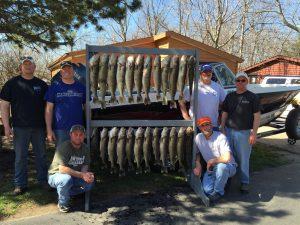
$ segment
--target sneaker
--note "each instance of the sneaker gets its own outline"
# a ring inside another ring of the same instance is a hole
[[[27,188],[15,187],[14,192],[13,190],[13,195],[16,196],[24,194],[27,190]]]
[[[70,211],[70,208],[68,206],[57,203],[59,204],[57,205],[60,212],[66,213]]]
[[[221,199],[222,197],[222,195],[218,194],[220,193],[214,192],[213,193],[208,195],[208,197],[211,203],[215,203]]]
[[[250,184],[242,183],[240,187],[241,194],[242,193],[246,194],[249,193],[250,190],[249,185]]]

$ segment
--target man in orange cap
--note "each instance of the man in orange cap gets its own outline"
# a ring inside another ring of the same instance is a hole
[[[201,176],[202,172],[202,166],[200,160],[200,153],[207,164],[206,171],[203,177],[202,183],[204,191],[207,195],[211,202],[214,203],[221,198],[224,194],[224,188],[227,182],[228,178],[234,176],[236,169],[237,165],[232,155],[226,136],[220,132],[216,131],[213,131],[212,121],[211,121],[210,117],[202,117],[197,120],[197,124],[201,131],[195,138],[195,143],[197,147],[199,152],[196,156],[196,166],[193,171],[196,176]]]

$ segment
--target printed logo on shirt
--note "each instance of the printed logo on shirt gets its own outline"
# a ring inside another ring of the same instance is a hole
[[[245,99],[246,100],[242,100],[241,103],[244,104],[249,104],[250,102],[249,101]]]
[[[60,97],[82,97],[83,95],[83,93],[74,92],[73,90],[69,90],[66,92],[61,92],[57,93],[57,97],[59,98]]]
[[[41,87],[39,86],[33,86],[33,89],[36,94],[40,94],[41,92]]]
[[[78,165],[82,165],[84,162],[85,156],[79,157],[75,156],[71,156],[70,160],[69,160],[68,164],[74,166],[72,167],[77,167]]]

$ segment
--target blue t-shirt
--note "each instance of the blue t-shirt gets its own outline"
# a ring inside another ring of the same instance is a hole
[[[71,127],[76,124],[80,124],[83,125],[83,104],[85,104],[86,96],[85,87],[80,82],[76,81],[72,84],[66,84],[61,81],[53,82],[49,88],[45,96],[46,101],[54,104],[54,115],[53,124],[55,130],[70,130]]]

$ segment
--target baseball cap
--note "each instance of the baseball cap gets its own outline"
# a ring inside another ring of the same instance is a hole
[[[24,56],[20,57],[20,64],[22,64],[26,61],[31,61],[29,62],[34,63],[33,57],[29,56]]]
[[[197,120],[197,125],[200,126],[206,123],[210,123],[211,125],[212,122],[210,117],[202,117]]]
[[[248,76],[245,72],[241,71],[242,72],[238,72],[235,77],[235,79],[239,78],[240,77],[245,77],[249,82],[249,77]]]
[[[200,71],[201,73],[204,72],[208,71],[211,72],[212,70],[212,66],[209,64],[204,64],[200,67]]]
[[[66,67],[64,66],[68,66],[73,67],[72,62],[68,61],[63,61],[62,63],[61,61],[60,68]]]
[[[85,129],[82,125],[78,124],[74,125],[73,125],[70,130],[70,134],[71,133],[78,130],[79,131],[83,131],[81,132],[85,133]]]

